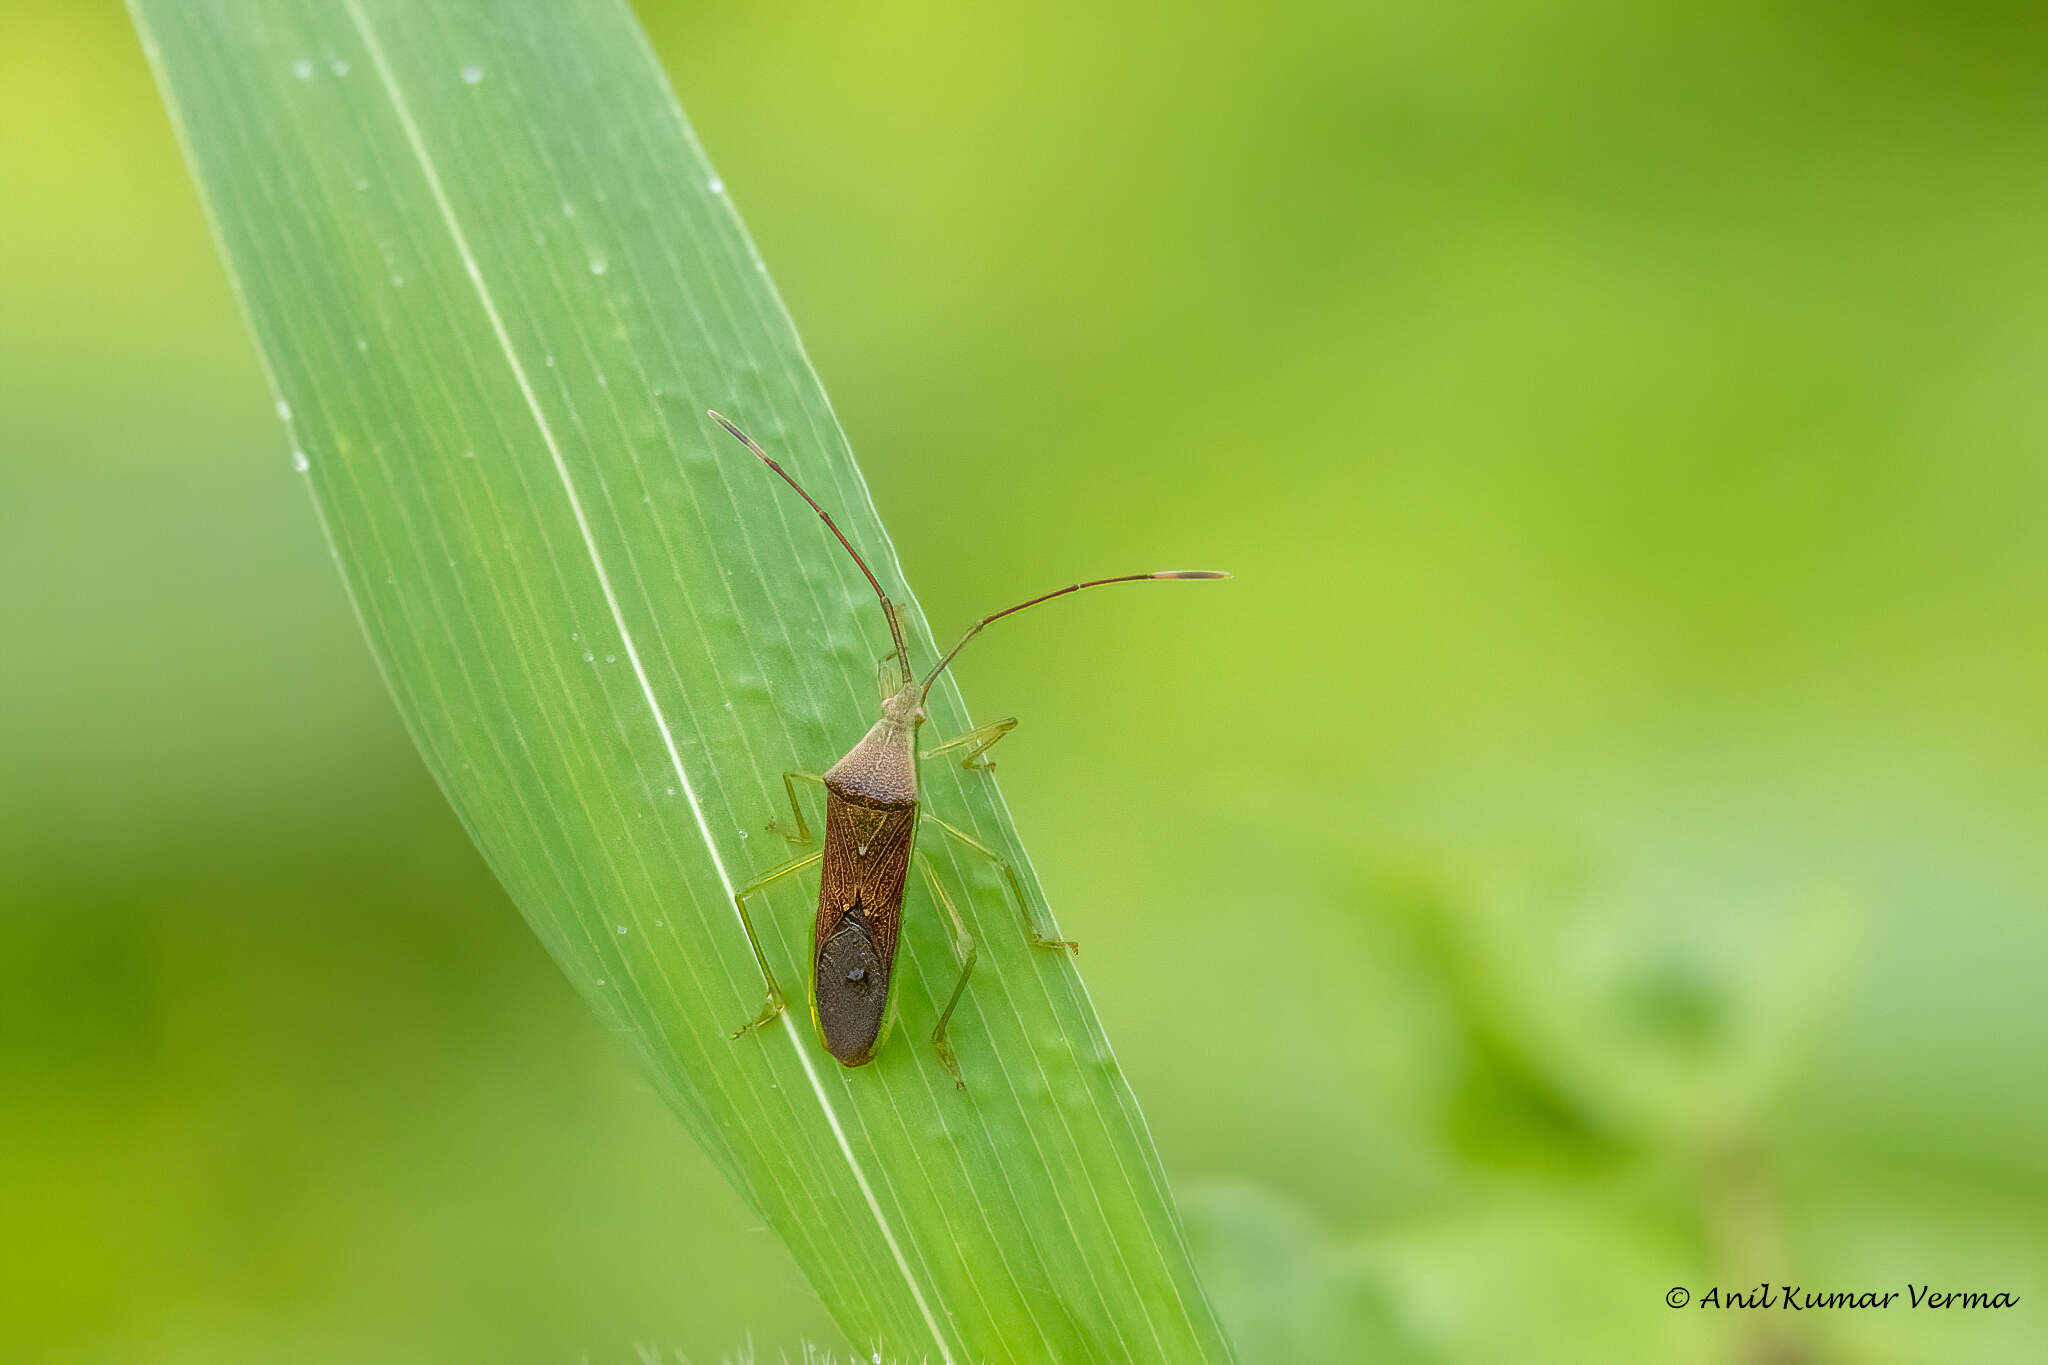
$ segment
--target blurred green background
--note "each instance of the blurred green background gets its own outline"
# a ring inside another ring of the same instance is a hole
[[[993,633],[960,670],[980,713],[1021,715],[1001,776],[1187,1209],[1212,1289],[1251,1361],[2036,1361],[2048,1332],[2048,694],[2048,283],[2045,13],[2032,6],[1256,5],[1178,13],[1097,2],[1022,13],[931,4],[641,8],[683,97],[790,302],[926,605],[941,627],[1080,574],[1213,562],[1239,574],[1227,589],[1100,594]],[[134,37],[117,5],[6,2],[0,27],[0,634],[0,1358],[9,1361],[628,1361],[837,1341],[779,1244],[722,1184],[552,967],[484,870],[410,749],[347,609]],[[2019,1294],[2015,1311],[1730,1314],[1665,1308],[1666,1290],[1767,1280],[1824,1289],[1950,1288]]]

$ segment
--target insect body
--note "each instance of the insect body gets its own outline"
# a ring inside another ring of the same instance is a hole
[[[822,847],[759,876],[735,893],[735,902],[767,987],[762,1011],[734,1036],[769,1023],[781,1013],[785,1002],[747,910],[747,898],[784,876],[821,862],[820,892],[813,934],[810,995],[814,1022],[828,1051],[846,1066],[870,1062],[888,1029],[904,893],[912,860],[950,921],[960,974],[932,1032],[933,1046],[958,1085],[963,1083],[945,1030],[977,960],[974,941],[926,857],[915,848],[919,826],[918,759],[963,749],[963,767],[990,768],[985,752],[1017,723],[1006,718],[920,753],[916,741],[930,687],[970,640],[993,621],[1090,586],[1156,579],[1217,579],[1229,575],[1211,571],[1161,571],[1076,583],[994,613],[973,625],[921,681],[912,673],[897,607],[828,513],[747,435],[715,411],[708,414],[787,482],[821,518],[874,587],[889,627],[900,677],[882,703],[882,716],[859,742],[823,774],[783,774],[796,829],[790,841],[809,846],[813,838],[796,795],[796,782],[819,782],[826,791],[826,822]],[[922,818],[997,869],[1014,897],[1031,941],[1042,948],[1073,949],[1077,945],[1039,931],[1014,870],[997,852],[966,832],[927,812]]]

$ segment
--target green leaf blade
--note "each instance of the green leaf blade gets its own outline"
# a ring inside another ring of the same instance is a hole
[[[853,1341],[904,1357],[960,1360],[1227,1360],[1230,1354],[1195,1277],[1150,1139],[1070,961],[1030,947],[992,869],[935,840],[928,847],[979,942],[980,962],[953,1029],[971,1089],[957,1093],[923,1038],[957,975],[940,915],[913,878],[899,971],[901,1026],[869,1068],[844,1071],[819,1046],[800,1003],[759,1034],[730,1039],[763,990],[731,899],[735,886],[784,858],[782,771],[821,771],[873,721],[875,661],[888,647],[869,587],[813,518],[701,414],[724,410],[800,475],[905,604],[915,652],[933,648],[837,423],[743,227],[625,8],[596,0],[553,6],[135,1],[135,11],[271,374],[319,514],[400,711],[436,778],[522,912],[592,1006],[632,1045],[694,1134],[779,1233]],[[1003,852],[1043,902],[991,779],[934,763],[923,773],[926,805]],[[803,991],[812,889],[790,879],[755,917],[787,993]],[[968,727],[950,682],[932,697],[938,735]]]

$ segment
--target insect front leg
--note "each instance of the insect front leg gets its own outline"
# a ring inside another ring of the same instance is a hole
[[[766,987],[766,1000],[760,1013],[730,1036],[737,1038],[774,1020],[784,1008],[784,998],[767,959],[747,908],[746,899],[775,881],[821,860],[823,853],[812,853],[786,863],[756,878],[735,892],[734,899],[738,913]]]
[[[965,1090],[965,1085],[952,1048],[946,1034],[948,1023],[966,987],[978,955],[976,945],[957,910],[940,883],[929,859],[919,852],[917,862],[932,893],[945,912],[953,928],[952,948],[960,967],[960,974],[932,1032],[932,1041],[940,1059],[954,1078],[957,1088]]]
[[[1014,869],[1009,862],[991,848],[971,835],[926,810],[922,817],[968,848],[986,858],[1006,880],[1015,899],[1031,942],[1037,947],[1069,949],[1078,954],[1079,943],[1042,932],[1033,918],[1029,903]]]
[[[1018,725],[1017,718],[1009,717],[979,727],[963,735],[921,752],[920,757],[926,759],[963,747],[968,749],[960,765],[964,768],[974,770],[986,770],[994,768],[994,762],[983,757],[990,748]]]

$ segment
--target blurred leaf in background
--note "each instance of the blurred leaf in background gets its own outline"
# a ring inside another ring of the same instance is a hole
[[[1002,754],[1008,793],[1179,1189],[1191,1188],[1208,1275],[1250,1361],[1352,1339],[1393,1360],[1728,1361],[1799,1349],[1832,1361],[2032,1361],[2048,1279],[2048,889],[2044,374],[2042,15],[2028,7],[1246,7],[1170,17],[1101,4],[1017,15],[922,6],[641,11],[791,304],[936,623],[1094,569],[1209,559],[1239,572],[1228,600],[1073,603],[965,662],[968,695],[1026,722]],[[15,3],[0,34],[0,409],[6,668],[0,671],[0,1227],[0,1357],[33,1360],[629,1360],[634,1341],[718,1354],[831,1334],[800,1280],[568,993],[430,788],[384,699],[319,541],[133,36],[118,9]],[[1856,1286],[1922,1281],[2021,1294],[2014,1312],[1803,1316],[1784,1328],[1664,1308],[1667,1287],[1774,1279]],[[1160,643],[1204,632],[1232,646],[1223,667],[1169,672]]]

